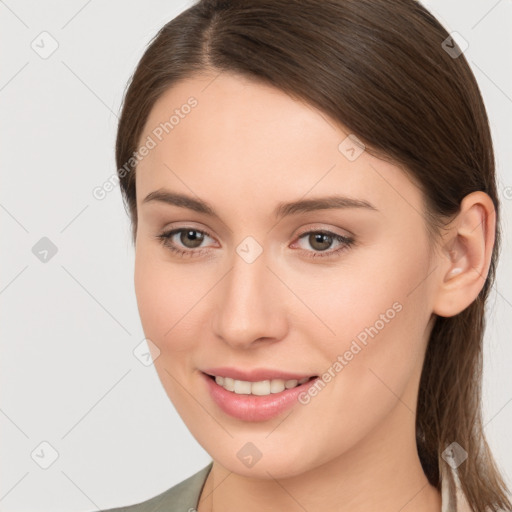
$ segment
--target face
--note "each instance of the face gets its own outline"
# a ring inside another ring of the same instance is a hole
[[[224,72],[214,80],[211,75],[187,79],[170,88],[153,107],[140,140],[149,149],[137,167],[136,184],[138,217],[135,264],[135,289],[142,325],[155,359],[155,367],[166,392],[190,431],[212,458],[230,471],[263,478],[296,475],[350,453],[354,448],[386,434],[400,435],[400,424],[413,424],[418,382],[431,323],[433,291],[429,273],[433,269],[424,219],[422,194],[400,168],[370,155],[347,138],[348,132],[318,110],[274,88]],[[226,390],[203,372],[226,377]],[[293,376],[318,377],[294,388]],[[229,376],[240,381],[277,381],[254,386],[229,380]],[[262,458],[251,467],[250,457]]]

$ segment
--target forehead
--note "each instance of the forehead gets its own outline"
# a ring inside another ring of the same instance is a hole
[[[216,194],[219,200],[233,200],[233,196],[249,198],[254,201],[261,197],[274,204],[284,199],[294,199],[309,194],[342,193],[355,196],[365,192],[365,198],[374,203],[381,201],[391,190],[376,173],[377,166],[386,172],[386,180],[404,180],[403,174],[394,166],[378,160],[365,152],[354,161],[348,160],[338,147],[350,133],[344,127],[304,101],[293,98],[277,88],[223,71],[219,75],[199,76],[181,81],[171,87],[158,100],[151,111],[140,139],[140,145],[152,139],[152,148],[137,166],[136,184],[138,204],[149,193],[160,187],[191,192],[203,198]]]
[[[167,145],[179,148],[189,156],[217,153],[227,161],[242,152],[249,157],[261,159],[270,154],[274,156],[278,153],[291,156],[289,152],[278,151],[293,147],[295,153],[307,153],[308,149],[321,149],[329,152],[331,157],[336,154],[340,131],[335,128],[333,121],[305,102],[294,99],[280,89],[237,75],[223,72],[216,76],[200,76],[180,81],[165,92],[155,104],[148,117],[143,136],[161,128]],[[196,142],[195,147],[191,147],[192,141]],[[319,147],[320,139],[325,143]]]

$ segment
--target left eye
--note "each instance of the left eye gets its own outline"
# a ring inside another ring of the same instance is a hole
[[[321,257],[329,257],[337,254],[344,250],[348,249],[353,243],[354,239],[347,237],[328,231],[309,231],[299,236],[299,241],[306,239],[308,243],[314,250],[313,252],[306,250],[306,251],[311,253],[310,257],[316,258]],[[327,251],[334,242],[339,242],[339,247],[333,250]]]
[[[160,234],[156,236],[164,246],[173,252],[186,257],[201,255],[206,249],[200,246],[206,238],[214,239],[207,232],[193,228],[178,228]],[[306,232],[299,236],[298,241],[301,241],[307,237],[308,242],[313,251],[305,249],[301,246],[303,252],[310,253],[306,256],[314,258],[334,256],[342,251],[348,249],[355,241],[351,238],[339,235],[329,231],[322,231],[318,230]],[[335,242],[339,242],[339,247],[333,250],[327,250]]]

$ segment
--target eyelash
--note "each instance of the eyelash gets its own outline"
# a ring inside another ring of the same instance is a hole
[[[311,253],[306,257],[313,258],[333,258],[338,256],[353,245],[355,241],[353,238],[342,236],[327,230],[311,230],[300,234],[298,240],[310,234],[322,234],[331,236],[333,240],[341,243],[340,247],[334,250],[326,251],[314,251],[302,250],[302,252]],[[176,234],[186,231],[192,231],[214,238],[206,231],[188,227],[183,227],[164,232],[156,236],[163,246],[172,252],[182,257],[188,257],[201,256],[205,249],[182,249],[170,244],[170,239]]]

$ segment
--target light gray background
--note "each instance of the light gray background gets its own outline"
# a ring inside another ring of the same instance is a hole
[[[101,201],[94,199],[92,190],[115,174],[114,145],[117,117],[126,83],[147,44],[160,27],[192,2],[153,0],[144,2],[83,0],[43,2],[0,1],[2,60],[0,75],[1,128],[1,162],[0,213],[3,245],[0,268],[1,334],[1,393],[0,414],[1,444],[0,511],[89,511],[142,501],[165,490],[205,466],[211,459],[187,430],[168,399],[152,366],[144,366],[132,353],[144,338],[133,290],[133,254],[128,223],[118,186]],[[504,244],[497,283],[491,295],[485,350],[484,415],[489,443],[508,481],[512,483],[512,382],[510,377],[512,316],[511,234],[512,206],[512,88],[511,51],[512,1],[431,1],[427,4],[449,31],[457,31],[470,43],[465,53],[480,85],[489,114],[495,145],[503,210]],[[31,48],[32,40],[41,46],[42,31],[48,31],[58,44],[57,50],[45,60]],[[45,236],[57,246],[57,253],[44,264],[32,252],[33,246]],[[46,470],[37,465],[50,460],[51,450],[40,445],[45,440],[59,453],[56,461]]]

